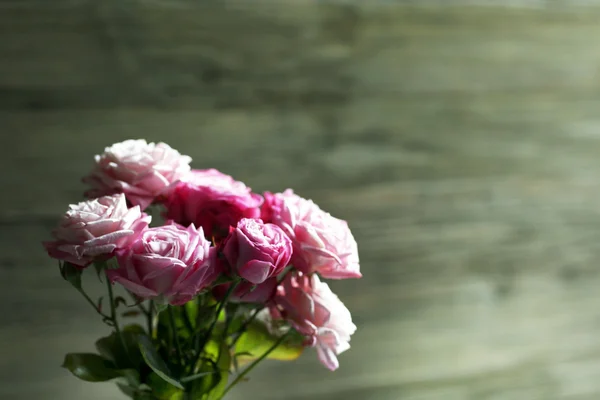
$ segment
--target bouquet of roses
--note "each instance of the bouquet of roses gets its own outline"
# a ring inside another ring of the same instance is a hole
[[[115,380],[122,392],[136,400],[201,400],[221,399],[263,359],[295,360],[306,347],[315,347],[321,362],[330,370],[338,369],[337,356],[349,348],[350,337],[356,330],[349,311],[321,278],[337,279],[360,278],[357,244],[346,222],[331,216],[311,201],[300,197],[289,189],[282,193],[255,194],[244,184],[214,169],[190,170],[191,159],[163,143],[148,143],[144,140],[128,140],[113,145],[97,156],[91,173],[82,180],[91,187],[85,194],[89,200],[70,205],[53,234],[53,240],[43,243],[49,256],[59,260],[61,276],[74,287],[114,332],[96,342],[97,353],[71,353],[66,355],[63,366],[80,379],[93,382]],[[106,283],[107,294],[95,301],[84,291],[81,274],[87,269],[93,271]],[[115,283],[122,286],[129,297],[116,296],[112,289]],[[153,214],[163,222],[151,224]],[[128,317],[132,323],[123,324]]]

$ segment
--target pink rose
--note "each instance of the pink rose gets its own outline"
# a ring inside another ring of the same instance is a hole
[[[228,299],[228,301],[236,303],[259,303],[263,304],[269,302],[274,295],[277,287],[277,277],[266,279],[262,284],[255,285],[249,282],[241,281],[235,289]],[[213,288],[213,295],[219,302],[224,298],[231,284],[232,283],[220,285]]]
[[[361,277],[357,244],[348,226],[347,222],[336,218],[325,212],[310,200],[299,197],[289,188],[283,193],[273,194],[268,192],[264,194],[265,201],[261,211],[264,218],[282,228],[292,240],[293,246],[293,253],[291,261],[295,268],[305,273],[318,272],[322,277],[334,279],[357,278]]]
[[[300,333],[307,337],[307,344],[316,347],[319,359],[330,370],[336,370],[339,366],[337,356],[346,350],[350,348],[349,342],[352,334],[356,331],[356,327],[353,323],[350,312],[334,293],[330,289],[326,283],[322,283],[316,274],[308,276],[298,272],[294,274],[288,274],[278,289],[274,299],[277,308],[272,309],[273,314],[285,318]]]
[[[145,230],[139,238],[127,249],[117,252],[117,258],[120,268],[112,270],[107,270],[110,280],[121,284],[128,290],[141,298],[163,300],[173,305],[181,305],[193,299],[199,292],[212,284],[217,278],[220,272],[216,262],[216,250],[204,237],[202,228],[197,230],[192,224],[187,229],[172,222],[166,225]]]
[[[151,217],[140,211],[140,207],[127,208],[125,196],[121,193],[71,205],[60,221],[59,226],[53,231],[54,241],[43,242],[44,246],[51,257],[68,262],[81,267],[87,266],[98,257],[108,258],[117,250],[128,246],[149,224]]]
[[[120,193],[125,193],[129,202],[134,205],[139,205],[142,210],[146,208],[168,187],[190,171],[191,158],[182,155],[165,143],[147,143],[144,139],[138,140],[127,140],[105,148],[104,154],[95,156],[95,165],[92,172],[82,180],[92,187],[85,194],[91,198],[107,194]]]
[[[214,169],[206,170],[193,170],[170,190],[165,204],[167,209],[166,217],[186,226],[191,223],[199,227],[203,227],[205,234],[210,238],[223,239],[228,233],[231,226],[235,227],[241,218],[257,218],[260,214],[259,208],[262,203],[262,196],[253,193],[246,185]]]
[[[223,254],[234,272],[245,280],[254,284],[262,283],[268,278],[278,275],[288,265],[292,252],[292,243],[281,228],[273,224],[265,224],[259,219],[251,219],[243,218],[238,223],[236,228],[231,230],[230,234],[225,240],[223,247]]]

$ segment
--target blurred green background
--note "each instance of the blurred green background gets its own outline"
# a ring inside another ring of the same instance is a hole
[[[84,187],[79,180],[91,167],[92,157],[114,142],[133,137],[165,142],[193,157],[194,168],[215,167],[244,181],[256,191],[293,189],[349,223],[359,243],[364,279],[331,283],[352,312],[358,329],[337,373],[327,372],[309,350],[296,363],[267,362],[232,393],[231,399],[343,400],[596,400],[600,397],[600,194],[600,9],[591,1],[360,1],[52,0],[0,0],[0,226],[0,398],[15,400],[98,400],[122,398],[112,384],[81,383],[59,366],[66,351],[92,351],[94,339],[109,332],[58,274],[56,263],[46,257],[40,244],[69,203],[79,201]],[[100,292],[92,274],[87,281]]]

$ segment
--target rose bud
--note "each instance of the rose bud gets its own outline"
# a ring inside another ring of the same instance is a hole
[[[223,245],[223,254],[234,273],[252,284],[258,284],[273,276],[277,276],[288,265],[292,252],[292,243],[281,228],[273,224],[265,224],[259,219],[250,219],[244,218],[239,221],[236,228],[231,230]]]
[[[268,192],[264,194],[265,200],[261,212],[263,216],[273,223],[281,227],[292,240],[293,246],[293,252],[291,263],[297,269],[307,274],[317,272],[324,278],[339,279],[362,277],[360,270],[357,244],[348,226],[347,222],[336,218],[322,210],[313,202],[298,196],[289,188],[283,193],[273,194]]]
[[[239,220],[243,218],[257,218],[260,214],[260,207],[263,199],[260,195],[252,193],[250,188],[243,183],[235,180],[230,176],[213,169],[206,170],[193,170],[178,183],[169,190],[165,204],[167,209],[165,217],[186,226],[192,223],[196,226],[202,228],[209,239],[214,238],[218,241],[226,237],[231,226],[235,227]]]
[[[118,143],[106,148],[103,154],[95,156],[95,164],[91,173],[82,180],[92,187],[84,194],[91,198],[107,194],[124,193],[131,204],[140,206],[143,211],[173,183],[189,172],[191,159],[190,157],[182,155],[165,143],[147,143],[144,139],[138,140],[128,140]]]
[[[98,258],[108,258],[117,250],[127,247],[150,223],[151,217],[141,212],[139,206],[127,208],[125,197],[122,193],[70,205],[68,210],[62,218],[58,226],[53,232],[54,241],[42,242],[51,257],[71,263],[80,267],[85,267]]]
[[[146,299],[155,299],[174,305],[181,305],[193,299],[199,292],[212,284],[221,272],[216,263],[216,250],[204,237],[202,228],[197,230],[192,224],[188,228],[172,223],[166,225],[145,230],[129,248],[118,252],[117,257],[119,268],[107,271],[109,277],[112,282],[118,282],[131,292],[141,298]]]
[[[349,342],[352,334],[357,330],[352,320],[350,312],[334,293],[330,289],[326,283],[321,282],[316,274],[310,276],[304,275],[300,272],[287,274],[273,299],[276,306],[271,308],[271,315],[286,319],[300,333],[306,336],[306,344],[311,346],[316,347],[319,359],[324,366],[333,371],[339,368],[338,355],[350,348]]]

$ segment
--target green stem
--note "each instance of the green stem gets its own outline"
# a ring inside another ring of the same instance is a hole
[[[170,304],[168,307],[168,314],[172,332],[174,338],[177,356],[181,366],[185,365],[182,353],[181,346],[177,330],[175,318],[172,307]]]
[[[228,332],[232,321],[237,311],[237,308],[230,313],[229,312],[228,313],[226,308],[226,318],[224,329],[222,335],[222,341],[226,346],[227,344]],[[219,346],[218,357],[217,355],[217,360],[220,360],[223,346]]]
[[[148,311],[141,303],[139,298],[138,298],[132,293],[128,291],[128,293],[134,302],[134,305],[139,308],[139,309],[143,314],[147,316],[148,315]]]
[[[215,317],[202,339],[197,341],[196,345],[196,349],[197,353],[194,362],[191,364],[192,372],[196,372],[195,369],[200,357],[203,352],[204,348],[209,340],[216,325],[220,314],[225,306],[229,298],[235,289],[238,285],[240,281],[236,281],[231,284],[229,288],[221,302],[217,308]]]
[[[111,317],[110,318],[113,322],[116,333],[119,339],[124,351],[128,358],[130,358],[128,350],[124,339],[117,320],[116,313],[116,309],[114,301],[114,297],[113,293],[112,284],[108,276],[107,275],[106,279],[109,297],[111,313]]]
[[[154,301],[150,299],[147,317],[147,325],[148,333],[151,338],[153,338],[153,319],[154,305]]]
[[[237,342],[246,330],[249,325],[254,321],[258,314],[263,308],[258,307],[260,308],[255,309],[253,313],[241,326],[237,335],[233,340],[230,346],[230,349],[234,347]]]
[[[182,318],[186,327],[186,328],[190,334],[191,335],[193,335],[194,331],[188,311],[185,305],[182,306],[183,317],[184,318]]]
[[[292,330],[291,329],[282,336],[262,355],[248,366],[243,372],[239,374],[233,382],[225,389],[220,398],[221,399],[225,398],[225,395],[238,383],[253,369],[272,352],[285,340]]]
[[[94,309],[99,315],[106,319],[110,319],[112,318],[102,312],[94,302],[83,290],[84,289],[78,289],[78,290],[86,300]]]

